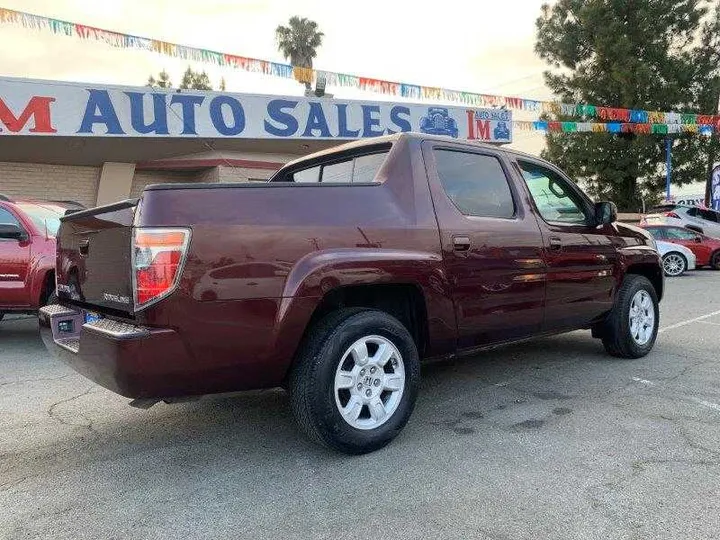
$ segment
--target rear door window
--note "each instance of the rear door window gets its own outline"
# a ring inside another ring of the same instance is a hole
[[[452,150],[437,149],[434,151],[438,176],[445,192],[462,214],[469,216],[503,218],[510,218],[514,216],[515,210],[514,202],[507,178],[498,158],[488,155]]]

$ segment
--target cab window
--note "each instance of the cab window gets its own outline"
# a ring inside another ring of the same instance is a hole
[[[7,210],[3,208],[0,208],[0,224],[7,225],[15,225],[21,227],[19,222],[12,213]]]
[[[567,224],[587,224],[589,220],[585,210],[585,205],[580,197],[563,177],[550,169],[534,163],[518,160],[518,164],[524,180],[527,185],[536,206],[539,212],[545,221]]]

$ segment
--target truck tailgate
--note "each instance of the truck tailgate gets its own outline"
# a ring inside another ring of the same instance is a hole
[[[100,311],[115,312],[119,315],[133,316],[133,291],[131,259],[132,225],[138,200],[134,199],[67,215],[61,219],[61,225],[57,235],[57,293],[62,302]]]

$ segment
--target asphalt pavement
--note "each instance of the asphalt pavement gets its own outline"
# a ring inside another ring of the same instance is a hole
[[[102,538],[403,539],[601,539],[719,538],[720,526],[720,272],[700,271],[667,281],[667,295],[661,306],[661,333],[654,351],[642,360],[618,360],[605,355],[600,343],[582,331],[489,351],[476,357],[424,366],[422,387],[416,410],[403,433],[386,449],[357,458],[336,454],[307,442],[294,426],[285,392],[269,391],[208,397],[196,402],[156,406],[146,411],[130,408],[126,400],[88,381],[46,354],[31,317],[0,322],[0,538]]]

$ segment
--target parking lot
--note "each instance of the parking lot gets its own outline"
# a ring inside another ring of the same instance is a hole
[[[293,424],[286,395],[281,390],[218,396],[182,404],[160,404],[145,412],[128,407],[127,400],[89,382],[46,355],[33,318],[13,319],[0,323],[0,538],[477,538],[497,539],[550,538],[716,538],[720,529],[720,272],[698,271],[667,281],[667,294],[661,308],[661,333],[655,349],[647,358],[632,361],[609,358],[588,332],[577,332],[486,352],[474,358],[424,366],[422,390],[415,413],[399,439],[381,451],[358,458],[335,454],[304,441]]]

